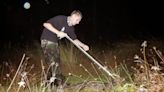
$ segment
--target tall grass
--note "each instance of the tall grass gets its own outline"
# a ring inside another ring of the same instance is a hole
[[[55,86],[51,88],[49,85],[45,85],[46,77],[46,71],[47,67],[41,54],[40,47],[39,43],[35,42],[35,49],[30,48],[28,47],[24,50],[19,50],[21,48],[14,48],[18,50],[13,50],[12,50],[14,54],[10,54],[13,56],[9,56],[9,53],[7,53],[9,57],[0,65],[1,72],[0,81],[0,92],[52,92],[50,91],[59,92],[81,92],[79,91],[86,92],[164,92],[164,69],[163,71],[164,64],[164,60],[162,52],[154,46],[152,48],[145,40],[142,44],[138,43],[126,43],[122,42],[122,43],[113,44],[113,48],[94,48],[90,47],[91,49],[89,53],[94,56],[96,60],[97,60],[105,67],[113,73],[114,73],[120,76],[115,78],[117,79],[113,79],[109,76],[102,70],[90,60],[75,47],[71,44],[68,43],[60,46],[61,56],[61,66],[63,73],[66,77],[64,84],[62,86],[56,87]],[[20,55],[16,55],[18,61],[10,61],[14,58],[15,52],[20,52],[15,54],[22,54]],[[53,82],[53,77],[52,80],[50,83]]]

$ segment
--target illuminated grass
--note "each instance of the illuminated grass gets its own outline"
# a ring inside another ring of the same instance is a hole
[[[145,42],[141,44],[141,46],[141,48],[136,46],[140,46],[139,44],[123,44],[115,45],[114,49],[109,49],[105,48],[105,50],[94,49],[92,48],[90,53],[98,59],[98,61],[106,67],[111,71],[121,76],[116,79],[118,80],[113,80],[91,61],[77,49],[73,46],[68,44],[66,47],[63,44],[61,47],[61,55],[62,65],[61,65],[63,73],[66,77],[63,90],[66,92],[78,92],[76,91],[85,92],[125,92],[123,91],[130,92],[135,92],[140,90],[144,90],[149,92],[153,92],[157,90],[160,92],[164,91],[164,79],[162,69],[163,71],[164,61],[162,52],[156,47],[152,47]],[[10,92],[49,92],[49,90],[57,90],[57,88],[51,89],[48,87],[43,86],[43,81],[46,75],[45,70],[43,70],[47,67],[43,65],[44,61],[42,62],[41,58],[39,49],[34,50],[32,49],[26,49],[25,51],[21,50],[21,52],[16,54],[21,54],[25,52],[26,57],[24,62],[22,63],[15,80],[14,77],[18,68],[19,63],[21,59],[21,55],[16,55],[17,57],[19,56],[17,63],[10,62],[4,61],[0,66],[1,71],[0,88],[0,92],[6,92],[8,88]],[[11,61],[13,57],[8,55],[10,58],[7,59]],[[35,44],[38,46],[35,46],[39,48],[39,44]],[[23,82],[21,83],[25,82],[25,84],[17,84]],[[10,90],[9,84],[12,86]],[[17,49],[16,52],[20,52]],[[132,49],[128,49],[131,47]],[[13,84],[12,82],[13,79]]]

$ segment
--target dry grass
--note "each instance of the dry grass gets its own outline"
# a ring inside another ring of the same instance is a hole
[[[77,49],[73,46],[69,44],[66,45],[66,48],[63,44],[61,47],[62,69],[63,73],[66,77],[65,83],[61,89],[55,87],[51,89],[47,86],[44,85],[44,81],[46,74],[46,67],[40,55],[41,53],[38,48],[34,50],[28,49],[19,53],[21,54],[24,52],[23,56],[19,55],[15,56],[20,57],[18,63],[9,62],[5,61],[0,65],[1,72],[0,87],[0,92],[50,92],[50,90],[60,91],[64,90],[66,92],[164,92],[164,57],[161,51],[156,47],[148,45],[145,40],[141,45],[141,49],[139,46],[140,44],[125,44],[121,43],[119,44],[115,44],[114,47],[109,49],[105,48],[105,51],[102,47],[102,49],[91,48],[92,52],[89,53],[94,56],[95,56],[98,61],[112,72],[120,76],[114,80],[105,73]],[[35,47],[40,47],[37,43]],[[10,55],[10,61],[13,59]]]

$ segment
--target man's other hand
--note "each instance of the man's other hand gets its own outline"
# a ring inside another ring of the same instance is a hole
[[[85,51],[88,51],[89,50],[89,46],[85,45],[82,47]]]
[[[61,39],[67,36],[67,34],[63,32],[59,32],[57,35],[57,38],[58,36],[60,40]]]

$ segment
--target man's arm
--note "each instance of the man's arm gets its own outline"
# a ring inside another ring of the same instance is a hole
[[[45,23],[42,25],[50,31],[56,34],[57,34],[58,37],[62,38],[66,36],[67,36],[67,34],[58,30],[54,27],[53,28],[52,24],[48,23]]]
[[[86,51],[90,50],[89,49],[89,47],[88,46],[77,39],[76,40],[75,38],[74,43],[81,47]]]

